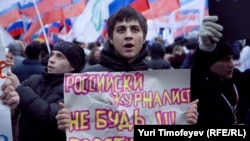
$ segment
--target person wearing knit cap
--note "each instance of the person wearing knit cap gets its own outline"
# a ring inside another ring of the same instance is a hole
[[[70,42],[60,42],[54,46],[52,50],[54,51],[58,51],[64,55],[66,57],[70,64],[73,69],[71,72],[74,73],[80,72],[83,68],[86,62],[85,57],[85,53],[83,49],[74,44]]]
[[[84,49],[86,59],[88,59],[89,56],[91,52],[91,50],[87,48],[87,43],[86,45],[85,40],[83,36],[79,36],[75,37],[72,41],[72,43],[73,43],[79,46]]]
[[[198,108],[199,114],[197,124],[219,124],[223,125],[242,124],[250,124],[250,116],[249,109],[250,101],[249,92],[250,72],[249,68],[246,72],[241,72],[235,68],[234,63],[234,54],[232,46],[229,42],[224,41],[220,41],[222,34],[223,26],[222,26],[215,22],[218,20],[218,16],[208,16],[203,19],[203,21],[199,31],[199,47],[195,50],[193,62],[191,69],[191,99],[199,99]]]
[[[2,85],[7,86],[12,86],[20,97],[20,101],[17,107],[18,111],[20,111],[19,129],[19,134],[18,141],[53,141],[61,141],[66,140],[66,135],[64,131],[60,131],[57,127],[56,115],[60,108],[60,103],[64,100],[63,96],[64,94],[63,89],[64,73],[78,73],[82,70],[85,65],[85,59],[84,50],[78,46],[70,42],[61,42],[56,44],[55,44],[51,51],[47,67],[44,71],[42,75],[33,75],[31,76],[20,84],[19,80],[17,78],[13,73],[9,72],[7,81]]]
[[[218,43],[216,48],[211,52],[210,56],[207,56],[211,59],[209,59],[209,63],[208,65],[210,66],[217,62],[217,61],[222,60],[227,57],[231,55],[233,56],[234,55],[232,46],[231,45],[229,42],[224,42],[226,43]]]

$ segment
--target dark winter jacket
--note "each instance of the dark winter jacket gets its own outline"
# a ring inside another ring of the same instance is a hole
[[[64,74],[49,74],[45,70],[42,75],[33,75],[22,83],[21,86],[17,87],[16,90],[20,96],[20,104],[17,106],[21,113],[19,125],[19,141],[66,141],[66,136],[65,132],[59,131],[57,127],[57,122],[55,118],[60,108],[57,102],[63,102],[63,84]]]
[[[233,78],[229,80],[225,80],[223,81],[208,71],[209,69],[209,63],[211,59],[210,53],[197,49],[194,55],[194,61],[193,65],[191,69],[191,100],[199,99],[198,108],[199,115],[198,120],[198,124],[223,124],[227,125],[234,124],[237,120],[237,123],[250,124],[246,122],[248,113],[249,101],[249,88],[247,86],[250,81],[250,72],[249,70],[243,73],[235,69],[233,74]],[[235,110],[231,109],[236,105],[237,105]]]
[[[83,72],[94,71],[105,71],[109,72],[124,71],[128,72],[129,71],[148,70],[149,68],[147,63],[145,60],[148,54],[148,50],[146,46],[143,46],[143,47],[136,59],[130,64],[128,63],[126,59],[123,58],[115,53],[114,47],[112,46],[108,46],[110,47],[104,47],[101,52],[99,62],[99,64],[87,67],[84,70],[83,68]]]
[[[18,65],[16,65],[12,68],[12,72],[15,74],[16,74],[20,81],[21,82],[28,78],[32,75],[37,74],[42,74],[43,71],[45,67],[41,64],[40,60],[32,59],[27,59],[23,60],[22,64]]]

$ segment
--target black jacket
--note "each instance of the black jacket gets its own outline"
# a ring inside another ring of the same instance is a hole
[[[66,136],[65,132],[59,131],[57,126],[57,122],[55,118],[60,108],[57,102],[63,102],[63,84],[64,74],[48,74],[45,70],[42,75],[33,75],[29,78],[24,81],[16,90],[20,96],[20,104],[17,106],[21,113],[19,124],[19,141],[66,141]]]
[[[147,63],[145,60],[148,54],[148,48],[145,46],[144,45],[142,49],[135,60],[130,64],[128,63],[126,59],[123,58],[115,53],[114,47],[112,46],[108,46],[110,47],[104,47],[101,52],[99,62],[99,64],[87,67],[84,70],[83,68],[83,72],[94,71],[103,71],[107,72],[124,71],[128,72],[129,71],[148,70],[149,68]]]
[[[235,123],[235,118],[232,109],[229,105],[234,105],[237,103],[236,111],[236,115],[238,123],[250,124],[246,122],[248,113],[249,101],[249,95],[250,93],[247,85],[250,81],[250,72],[249,70],[243,73],[236,69],[234,71],[232,79],[225,81],[220,80],[214,75],[209,72],[209,67],[210,53],[197,49],[194,55],[194,60],[193,65],[191,69],[191,100],[199,99],[198,108],[199,115],[198,120],[198,124],[225,124],[229,125]],[[232,89],[234,84],[236,88],[236,92]],[[237,101],[236,93],[238,93],[239,100]]]

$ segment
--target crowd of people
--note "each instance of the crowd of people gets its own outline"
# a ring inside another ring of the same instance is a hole
[[[70,111],[65,107],[63,99],[63,82],[65,73],[73,73],[96,72],[104,71],[107,72],[122,72],[163,69],[191,69],[191,100],[186,111],[185,116],[186,121],[192,125],[199,124],[224,124],[228,125],[237,124],[250,124],[249,110],[250,101],[247,83],[250,81],[250,71],[247,69],[241,71],[236,68],[235,63],[235,55],[241,52],[235,52],[234,45],[230,42],[219,42],[222,35],[223,26],[216,23],[219,17],[215,16],[208,16],[204,18],[201,26],[199,32],[191,35],[186,38],[177,38],[173,44],[166,46],[161,38],[155,38],[153,42],[149,43],[145,41],[147,33],[147,22],[145,16],[128,6],[121,9],[109,17],[107,23],[108,41],[103,45],[97,42],[87,44],[77,38],[70,42],[62,41],[50,46],[51,48],[51,53],[45,52],[46,48],[45,44],[37,41],[32,42],[24,51],[22,43],[18,42],[13,43],[8,46],[10,51],[6,56],[6,61],[11,67],[6,80],[2,87],[3,93],[0,97],[4,104],[9,105],[14,113],[13,119],[18,118],[19,121],[16,140],[21,141],[46,140],[50,139],[59,141],[66,140],[65,130],[69,127],[71,118]]]

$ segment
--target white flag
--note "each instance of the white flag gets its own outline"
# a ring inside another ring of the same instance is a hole
[[[7,47],[9,43],[13,42],[14,40],[12,36],[4,29],[2,29],[4,28],[0,26],[0,47]]]
[[[97,40],[97,39],[101,34],[105,20],[108,19],[109,15],[109,7],[108,9],[109,4],[114,0],[92,0],[88,2],[85,9],[82,14],[78,16],[78,17],[74,23],[72,28],[68,34],[69,34],[69,38],[67,39],[72,38],[72,39],[75,37],[82,36],[85,40],[86,43],[92,42]]]

